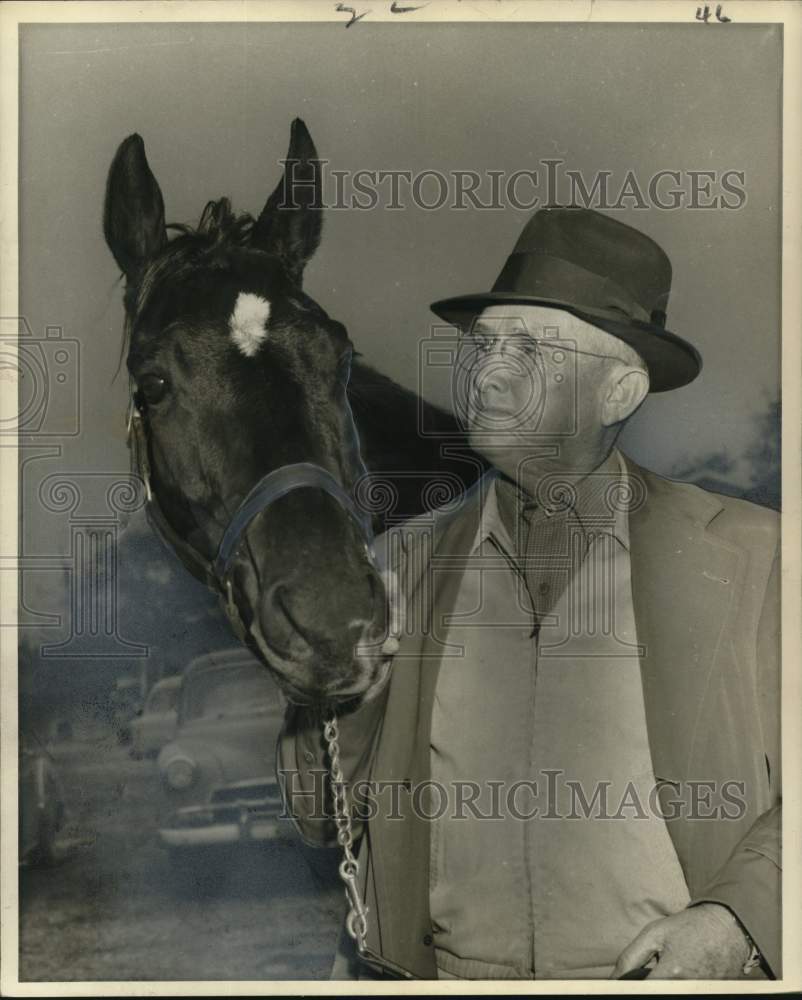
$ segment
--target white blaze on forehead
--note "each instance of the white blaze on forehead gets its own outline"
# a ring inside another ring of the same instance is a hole
[[[270,303],[262,297],[252,293],[240,292],[229,320],[230,335],[238,349],[247,357],[251,357],[255,355],[267,335],[267,324],[270,314]]]

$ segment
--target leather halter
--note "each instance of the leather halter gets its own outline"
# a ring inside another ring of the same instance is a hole
[[[152,487],[146,424],[132,388],[127,418],[127,442],[131,452],[132,469],[144,482],[146,494],[145,510],[150,524],[166,545],[173,550],[191,574],[221,596],[227,616],[240,639],[254,630],[245,627],[233,597],[230,573],[233,561],[245,531],[256,515],[265,510],[277,499],[297,489],[318,488],[334,498],[358,526],[370,561],[374,563],[372,522],[369,514],[359,509],[353,499],[327,470],[316,464],[306,462],[284,465],[268,473],[259,480],[242,501],[227,525],[213,561],[207,560],[175,532],[161,509]]]

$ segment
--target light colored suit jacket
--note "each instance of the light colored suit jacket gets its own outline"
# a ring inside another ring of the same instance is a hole
[[[632,584],[649,737],[655,776],[684,788],[697,788],[703,812],[721,802],[720,788],[737,789],[744,806],[728,818],[691,818],[683,809],[666,821],[694,903],[711,900],[729,906],[756,942],[772,975],[781,976],[780,878],[779,605],[779,516],[762,507],[659,477],[626,459],[628,475],[644,487],[644,502],[629,515]],[[378,815],[368,822],[360,853],[362,888],[370,910],[368,945],[372,961],[399,976],[437,978],[429,904],[429,824],[410,809],[401,821]],[[429,622],[403,638],[388,684],[376,700],[340,712],[342,766],[348,781],[367,778],[416,784],[429,778],[430,726],[439,661]],[[385,554],[395,551],[409,603],[446,609],[459,581],[459,559],[471,550],[480,514],[480,488],[473,487],[456,510],[419,517],[381,538]],[[327,764],[318,712],[291,705],[278,746],[278,770],[292,773],[293,787],[311,794],[290,796],[287,804],[305,841],[323,846],[336,843],[333,824],[313,817],[314,795]],[[433,580],[438,593],[419,600]],[[391,545],[399,530],[406,544]],[[430,572],[451,565],[454,572]]]

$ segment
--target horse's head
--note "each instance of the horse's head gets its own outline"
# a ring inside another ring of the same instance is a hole
[[[245,496],[270,472],[297,463],[313,463],[335,488],[328,491],[311,484],[274,497],[264,509],[242,523],[225,579],[212,572],[209,579],[227,593],[246,631],[246,641],[278,677],[290,696],[344,698],[367,690],[384,666],[378,646],[387,626],[386,596],[358,520],[342,501],[365,470],[346,393],[352,348],[346,329],[301,290],[303,269],[318,245],[322,221],[319,160],[304,124],[295,120],[283,178],[258,217],[234,215],[226,198],[207,204],[197,228],[165,226],[162,193],[148,165],[141,137],[132,134],[119,147],[109,172],[103,228],[109,246],[126,279],[127,364],[144,433],[154,505],[167,532],[208,567],[213,566],[222,537]]]

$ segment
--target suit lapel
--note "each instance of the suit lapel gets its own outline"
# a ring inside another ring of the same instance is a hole
[[[385,564],[401,566],[400,586],[407,610],[405,626],[396,658],[398,668],[394,670],[393,687],[394,702],[399,714],[407,720],[407,731],[404,738],[406,753],[400,752],[401,746],[394,747],[392,758],[385,761],[384,773],[405,779],[414,773],[422,780],[428,777],[428,759],[432,709],[442,653],[443,617],[452,611],[464,569],[464,562],[472,549],[481,518],[481,496],[486,486],[485,477],[467,492],[457,511],[436,515],[431,521],[420,520],[394,530],[397,545],[403,550],[403,556],[395,559],[388,553]],[[415,740],[408,740],[410,725],[416,733]]]
[[[447,617],[453,612],[466,565],[475,545],[485,499],[493,477],[492,473],[484,475],[468,493],[458,515],[449,514],[442,519],[433,537],[430,582],[430,587],[426,595],[428,620],[421,648],[423,673],[421,679],[422,701],[430,724],[435,691],[442,656]]]
[[[743,553],[707,528],[722,506],[714,496],[659,478],[626,458],[628,472],[643,489],[643,502],[630,513],[630,552],[633,601],[638,640],[642,648],[641,663],[647,723],[655,777],[680,781],[689,776],[697,731],[716,654],[734,597],[741,582]]]
[[[442,515],[396,529],[403,549],[401,587],[408,605],[408,618],[394,666],[388,703],[373,773],[378,779],[401,781],[410,786],[422,783],[430,777],[430,746],[432,709],[440,662],[440,646],[437,640],[439,615],[451,609],[462,572],[455,569],[440,573],[437,562],[469,552],[478,522],[479,503],[472,489],[460,506],[458,515]],[[386,956],[392,946],[392,960],[422,978],[436,978],[433,949],[420,946],[424,936],[432,933],[429,912],[429,824],[408,807],[409,798],[403,796],[399,806],[405,810],[406,823],[380,821],[374,828],[370,846],[375,855],[374,873],[377,911],[382,915],[381,934]]]

